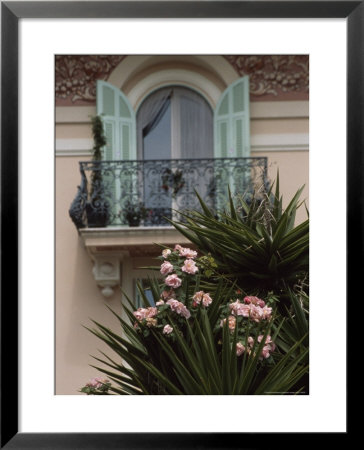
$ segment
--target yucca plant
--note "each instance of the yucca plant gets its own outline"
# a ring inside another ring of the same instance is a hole
[[[285,209],[281,206],[283,202],[279,187],[279,176],[277,176],[275,191],[273,194],[273,184],[268,192],[255,196],[247,203],[243,195],[233,199],[229,191],[229,205],[227,209],[217,214],[206,205],[196,191],[203,212],[195,211],[190,211],[183,213],[183,222],[170,221],[175,228],[192,242],[203,254],[211,254],[218,266],[218,271],[236,282],[240,286],[248,290],[255,290],[262,295],[272,290],[279,295],[283,294],[285,286],[291,287],[307,276],[309,257],[309,223],[308,219],[295,227],[296,210],[303,204],[299,200],[303,187],[298,190]]]
[[[112,382],[110,388],[107,380],[100,384],[100,394],[141,395],[157,394],[162,395],[229,395],[278,394],[303,391],[305,387],[301,382],[308,369],[306,358],[309,349],[300,346],[306,336],[283,350],[274,343],[283,324],[274,318],[275,296],[269,297],[264,300],[243,294],[233,284],[222,279],[214,286],[213,294],[205,291],[214,285],[204,280],[199,274],[204,268],[194,251],[177,246],[174,250],[165,250],[160,272],[167,276],[161,286],[155,279],[150,284],[155,306],[150,304],[140,284],[138,289],[145,307],[136,310],[129,298],[129,307],[124,307],[128,321],[113,312],[120,322],[122,333],[116,333],[94,320],[95,328],[87,328],[105,343],[117,355],[112,358],[103,353],[103,358],[95,357],[104,366],[93,366],[107,376]],[[90,388],[84,387],[83,392],[90,393]]]

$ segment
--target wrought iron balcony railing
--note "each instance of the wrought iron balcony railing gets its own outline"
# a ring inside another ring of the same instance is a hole
[[[71,205],[69,213],[77,228],[116,226],[161,226],[169,224],[167,218],[178,219],[178,212],[200,209],[199,202],[195,192],[196,190],[207,205],[217,211],[223,209],[227,204],[229,186],[233,195],[247,193],[266,185],[267,165],[267,157],[258,158],[226,158],[130,161],[100,161],[80,162],[81,182],[76,196]]]

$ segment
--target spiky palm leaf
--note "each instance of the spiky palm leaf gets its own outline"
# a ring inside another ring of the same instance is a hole
[[[125,337],[122,337],[95,321],[96,328],[89,330],[109,346],[118,356],[113,359],[103,354],[104,358],[94,358],[108,367],[94,366],[115,383],[111,390],[114,394],[129,395],[155,394],[178,395],[215,395],[270,394],[288,392],[295,386],[296,392],[303,387],[298,383],[309,369],[305,360],[308,349],[298,352],[305,336],[285,351],[277,354],[273,364],[266,366],[259,357],[266,337],[270,331],[270,326],[262,326],[261,332],[264,336],[263,340],[252,348],[251,357],[246,353],[241,357],[237,357],[236,351],[237,327],[232,339],[226,324],[220,331],[216,331],[217,316],[214,312],[201,309],[197,318],[190,324],[187,319],[182,334],[176,333],[176,339],[173,343],[168,337],[153,329],[147,337],[137,331],[129,323],[113,312],[119,320]],[[217,306],[226,303],[231,290],[231,286],[221,286],[220,294],[213,299]],[[169,320],[174,328],[178,328],[171,313]],[[132,309],[126,308],[127,315],[133,319]],[[144,296],[146,307],[149,300]],[[144,294],[141,289],[140,294]]]
[[[183,235],[196,245],[199,250],[206,254],[211,254],[217,263],[219,272],[237,280],[238,285],[250,290],[255,289],[268,291],[272,290],[281,295],[283,282],[289,286],[293,286],[308,272],[309,250],[309,221],[307,220],[295,227],[294,223],[297,210],[301,204],[298,200],[304,188],[300,188],[284,210],[282,206],[283,201],[279,191],[279,177],[277,177],[275,195],[272,194],[272,189],[260,198],[254,197],[249,204],[241,196],[234,201],[229,192],[230,203],[228,211],[221,212],[218,218],[213,210],[209,209],[197,192],[202,212],[190,211],[183,214],[184,220],[181,222],[171,221],[172,225]]]

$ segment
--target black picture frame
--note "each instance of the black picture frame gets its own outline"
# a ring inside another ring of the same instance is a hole
[[[363,175],[364,61],[364,1],[220,1],[172,2],[145,1],[101,2],[39,2],[5,2],[1,3],[1,279],[1,448],[12,449],[126,449],[149,448],[162,449],[207,448],[211,449],[226,448],[260,448],[263,439],[268,441],[270,434],[244,434],[243,438],[240,433],[148,433],[18,433],[18,400],[17,383],[18,363],[18,304],[17,299],[18,275],[18,122],[18,23],[21,18],[165,18],[347,18],[347,24],[347,199],[347,296],[359,292],[359,282],[364,272],[362,258],[357,262],[356,253],[361,258],[363,247]],[[281,447],[287,443],[289,434],[280,437]],[[345,207],[338,205],[338,210],[332,214],[345,214]],[[348,437],[347,433],[340,433],[339,437]],[[309,438],[309,432],[303,438]],[[328,183],[335,181],[328,179]]]

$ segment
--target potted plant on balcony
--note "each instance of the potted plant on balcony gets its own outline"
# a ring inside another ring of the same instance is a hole
[[[104,227],[107,225],[109,218],[109,204],[105,197],[105,191],[102,176],[101,166],[95,163],[91,176],[91,186],[89,199],[86,204],[86,208],[87,222],[89,227]],[[104,134],[103,124],[101,116],[99,115],[91,117],[93,138],[94,142],[92,160],[96,162],[102,160],[102,149],[106,144],[106,138]]]
[[[162,175],[162,187],[167,193],[171,188],[172,192],[172,197],[176,196],[180,189],[182,189],[185,184],[185,181],[183,177],[183,173],[182,171],[177,169],[177,170],[173,172],[170,168],[166,168],[168,169],[165,169]]]
[[[133,203],[128,200],[125,205],[123,212],[123,216],[125,221],[127,222],[130,227],[136,227],[140,226],[140,222],[148,217],[151,211],[147,210],[142,202],[137,203]]]

